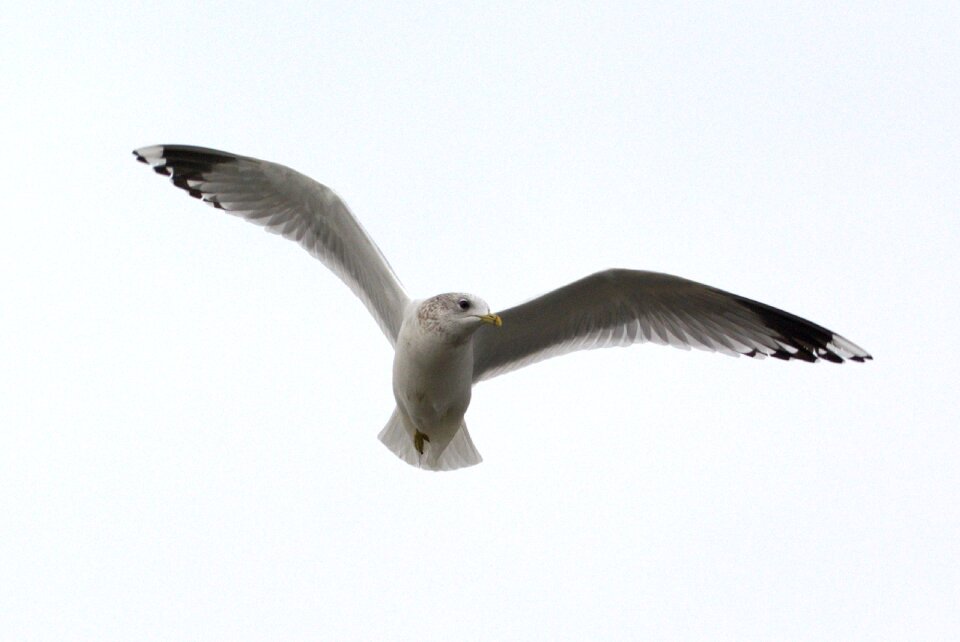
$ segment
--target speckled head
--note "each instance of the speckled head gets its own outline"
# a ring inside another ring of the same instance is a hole
[[[417,311],[417,316],[420,327],[425,331],[448,335],[454,342],[465,339],[485,323],[500,327],[503,323],[498,315],[490,313],[488,304],[477,296],[465,293],[445,293],[427,299],[421,302]]]

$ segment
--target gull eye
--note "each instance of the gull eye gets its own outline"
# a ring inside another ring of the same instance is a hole
[[[459,306],[461,310],[466,310],[470,308],[470,303],[467,299],[463,298],[461,298],[458,302],[458,306]]]

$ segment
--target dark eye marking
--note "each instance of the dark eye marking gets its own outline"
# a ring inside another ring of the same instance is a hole
[[[465,310],[469,309],[471,305],[469,301],[467,299],[461,298],[458,302],[458,306],[459,306],[461,310]]]

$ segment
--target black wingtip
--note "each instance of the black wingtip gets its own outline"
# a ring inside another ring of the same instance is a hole
[[[184,190],[191,196],[198,199],[202,199],[202,193],[198,190],[190,185],[186,176],[180,175],[174,175],[172,181],[174,185]]]
[[[823,327],[795,315],[762,303],[736,295],[732,295],[736,301],[758,316],[766,327],[774,332],[774,337],[784,346],[767,354],[772,357],[783,360],[800,360],[813,363],[822,360],[834,363],[842,363],[846,360],[862,362],[873,358],[842,337]]]
[[[840,356],[831,351],[824,348],[819,348],[817,351],[816,356],[825,360],[829,361],[833,363],[843,363],[844,359]]]
[[[238,162],[240,158],[235,155],[210,149],[183,145],[159,145],[141,149],[150,154],[150,160],[138,150],[132,151],[138,161],[151,165],[156,173],[170,177],[175,186],[187,192],[190,196],[204,201],[219,209],[226,209],[210,194],[204,194],[198,187],[207,173],[213,170],[216,166]]]

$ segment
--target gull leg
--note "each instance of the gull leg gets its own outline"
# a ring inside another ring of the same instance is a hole
[[[417,451],[422,457],[424,450],[424,442],[430,442],[429,436],[424,433],[420,432],[419,430],[415,430],[414,439],[414,444]]]

